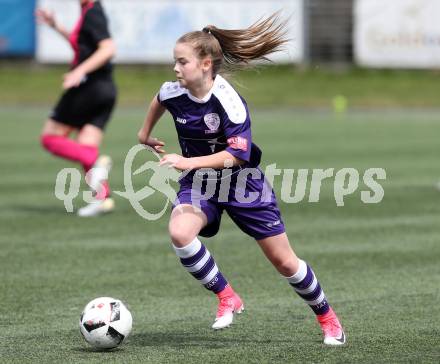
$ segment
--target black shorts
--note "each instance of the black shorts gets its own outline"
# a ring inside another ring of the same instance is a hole
[[[91,124],[103,130],[110,117],[116,102],[117,91],[114,83],[111,77],[102,77],[100,78],[90,78],[79,86],[75,88],[68,89],[61,97],[51,113],[50,118],[58,122],[80,129],[86,124]]]

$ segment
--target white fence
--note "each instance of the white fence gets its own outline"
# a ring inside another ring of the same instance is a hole
[[[274,61],[284,63],[301,62],[304,57],[304,39],[303,0],[234,0],[212,0],[208,1],[198,0],[162,0],[158,1],[140,0],[103,0],[102,2],[109,19],[111,32],[117,45],[117,53],[116,62],[131,63],[169,63],[173,61],[173,49],[176,39],[181,35],[189,31],[202,29],[205,25],[212,24],[222,28],[234,29],[247,27],[262,17],[269,15],[276,11],[281,10],[281,15],[289,19],[289,31],[288,36],[291,40],[285,52],[275,54],[272,58]],[[70,61],[72,57],[72,52],[67,42],[47,26],[40,26],[37,31],[37,60],[44,63],[61,63]],[[69,29],[73,28],[75,22],[79,16],[79,0],[39,0],[38,6],[53,10],[56,15],[58,21]]]

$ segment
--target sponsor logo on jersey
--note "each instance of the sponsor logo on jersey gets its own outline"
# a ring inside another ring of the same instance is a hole
[[[178,117],[177,116],[176,121],[181,124],[186,124],[187,122],[187,120],[183,118]]]
[[[244,151],[247,151],[247,139],[239,136],[235,136],[227,139],[227,143],[231,148]]]
[[[204,121],[207,126],[210,129],[207,131],[205,131],[206,134],[210,133],[217,132],[218,129],[220,125],[220,118],[218,114],[216,113],[209,113],[204,116]]]

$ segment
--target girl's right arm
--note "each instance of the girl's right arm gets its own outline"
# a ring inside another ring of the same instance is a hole
[[[160,104],[158,100],[156,95],[151,102],[143,125],[138,133],[138,138],[140,143],[147,145],[154,148],[157,152],[162,153],[166,152],[161,148],[166,144],[156,138],[150,137],[151,132],[157,122],[163,114],[165,112],[166,108]]]
[[[70,33],[62,26],[57,23],[54,16],[53,12],[43,9],[37,9],[35,13],[36,16],[39,23],[43,23],[46,24],[51,27],[64,37],[68,42],[69,40]]]

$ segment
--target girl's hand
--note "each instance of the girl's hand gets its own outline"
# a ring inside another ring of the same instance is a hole
[[[84,79],[85,75],[83,72],[77,69],[75,69],[65,74],[64,77],[63,86],[62,84],[63,89],[68,89],[74,87],[78,87]]]
[[[53,28],[55,28],[56,23],[54,15],[55,14],[51,11],[50,11],[43,9],[37,9],[35,12],[36,17],[38,22],[41,24],[46,24]]]
[[[152,137],[146,137],[146,136],[142,129],[138,132],[138,139],[141,144],[147,145],[155,149],[155,151],[162,154],[165,153],[165,152],[166,151],[161,148],[166,144],[164,142]]]
[[[165,166],[172,167],[178,170],[182,171],[187,170],[192,168],[190,161],[191,158],[186,158],[180,155],[176,154],[167,154],[160,160],[159,165],[161,166]]]

